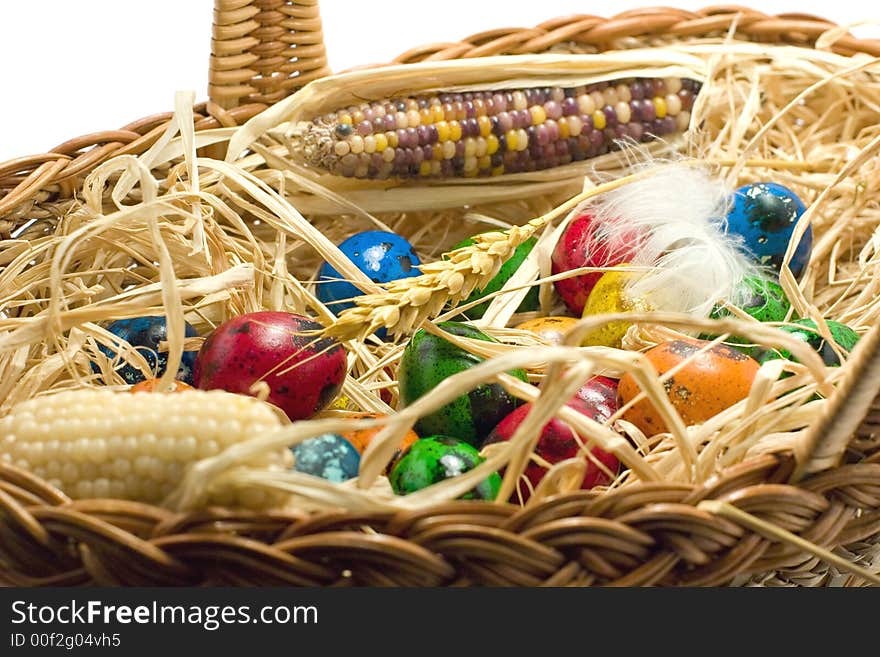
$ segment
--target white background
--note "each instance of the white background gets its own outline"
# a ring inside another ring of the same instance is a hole
[[[195,90],[199,99],[206,98],[213,0],[0,0],[0,160],[46,151],[65,140],[94,131],[114,129],[136,119],[170,109],[175,90]],[[335,71],[369,63],[384,62],[413,47],[435,41],[454,41],[483,30],[504,27],[530,27],[554,17],[576,14],[612,15],[633,8],[662,3],[692,10],[709,5],[713,0],[554,0],[454,0],[365,2],[361,0],[323,0],[321,8],[330,66]],[[846,24],[880,18],[875,3],[855,0],[740,0],[767,13],[805,12]],[[877,24],[852,29],[857,36],[880,36]]]

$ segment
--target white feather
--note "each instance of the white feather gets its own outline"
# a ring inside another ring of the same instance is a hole
[[[735,302],[745,276],[757,275],[759,270],[741,249],[741,237],[726,234],[726,219],[731,195],[721,181],[702,168],[678,163],[637,165],[637,169],[652,168],[652,173],[593,200],[585,207],[595,218],[594,244],[589,248],[592,253],[602,241],[612,255],[632,247],[634,236],[638,235],[638,247],[630,262],[647,268],[645,273],[634,276],[626,289],[630,297],[642,299],[657,310],[681,312],[701,317],[707,317],[715,303],[723,298]]]

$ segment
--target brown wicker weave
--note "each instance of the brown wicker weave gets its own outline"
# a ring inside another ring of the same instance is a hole
[[[748,580],[807,585],[879,583],[876,575],[862,571],[861,577],[839,572],[826,548],[836,550],[838,565],[877,553],[880,518],[880,328],[873,329],[854,352],[843,388],[822,422],[813,426],[808,454],[763,456],[738,465],[702,485],[640,484],[609,493],[581,492],[552,498],[526,508],[461,501],[435,506],[427,511],[374,514],[336,513],[255,513],[215,509],[182,515],[148,505],[111,500],[72,501],[35,476],[0,462],[0,581],[18,585],[405,585],[434,586],[489,585],[719,585]],[[327,70],[317,0],[216,0],[209,102],[195,107],[197,129],[239,124]],[[395,61],[405,62],[572,49],[599,51],[634,40],[646,41],[724,33],[735,21],[739,35],[756,40],[810,44],[834,24],[808,15],[770,16],[740,7],[713,7],[694,13],[670,9],[644,9],[612,17],[574,16],[552,20],[530,29],[503,29],[477,34],[460,42],[431,44],[405,52]],[[49,152],[0,164],[0,237],[5,238],[25,221],[57,218],[86,174],[98,164],[120,153],[142,154],[161,134],[170,115],[158,115],[109,131],[70,140]],[[845,36],[833,46],[840,52],[880,55],[880,42]]]

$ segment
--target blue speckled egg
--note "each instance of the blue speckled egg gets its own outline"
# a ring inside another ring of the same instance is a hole
[[[357,476],[360,464],[360,455],[356,448],[347,440],[338,434],[328,433],[305,441],[291,448],[295,458],[294,470],[326,479],[335,482],[342,482]]]
[[[382,231],[365,231],[354,235],[339,245],[340,250],[363,272],[375,283],[387,283],[391,281],[419,275],[420,260],[410,243],[398,234]],[[320,269],[317,290],[319,300],[336,314],[355,305],[349,299],[363,294],[356,286],[341,279],[344,277],[326,261]]]
[[[733,201],[733,206],[727,216],[728,232],[742,236],[746,248],[758,263],[779,272],[796,223],[805,210],[805,206],[795,193],[781,185],[770,182],[745,185],[736,190]],[[793,275],[799,277],[808,263],[813,240],[812,227],[808,227],[801,240],[789,265]]]
[[[153,377],[160,377],[167,369],[168,352],[159,353],[159,344],[167,339],[166,317],[162,316],[146,316],[114,321],[106,327],[109,332],[125,340],[144,357],[152,372]],[[193,368],[198,351],[187,351],[182,354],[181,362],[175,378],[193,386]],[[137,367],[124,363],[115,369],[126,382],[133,385],[147,379]],[[115,350],[100,344],[99,349],[110,359],[116,358],[118,354]],[[189,323],[185,323],[185,337],[197,337],[198,333]],[[92,363],[93,372],[100,372],[96,363]]]

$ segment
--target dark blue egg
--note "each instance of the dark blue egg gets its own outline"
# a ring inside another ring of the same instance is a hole
[[[409,242],[397,234],[383,231],[366,231],[354,235],[339,245],[340,250],[365,274],[375,283],[387,283],[391,281],[419,275],[420,260]],[[355,285],[342,280],[343,276],[326,261],[319,271],[319,280],[317,288],[319,300],[336,314],[355,305],[350,299],[363,294]]]
[[[779,272],[796,223],[805,210],[805,206],[795,193],[783,186],[775,183],[754,183],[738,188],[735,193],[732,208],[727,216],[728,232],[740,235],[744,241],[743,245],[759,264]],[[809,261],[813,238],[812,227],[808,227],[802,238],[789,264],[790,269],[795,277],[799,277]]]
[[[357,476],[360,464],[360,455],[356,448],[349,441],[337,434],[330,433],[308,439],[291,448],[295,458],[294,470],[326,479],[335,482],[342,482]]]
[[[162,316],[147,316],[114,321],[106,327],[109,332],[125,340],[143,356],[155,377],[161,376],[167,368],[167,352],[159,353],[159,344],[167,339],[166,317]],[[182,354],[181,363],[175,378],[193,386],[193,368],[198,351],[187,351]],[[116,370],[126,382],[133,385],[146,378],[140,370],[124,362]],[[99,349],[111,360],[117,357],[117,352],[109,347],[99,344]],[[197,337],[198,333],[189,323],[185,323],[185,337]],[[96,363],[92,363],[92,367],[96,374],[100,371]]]

